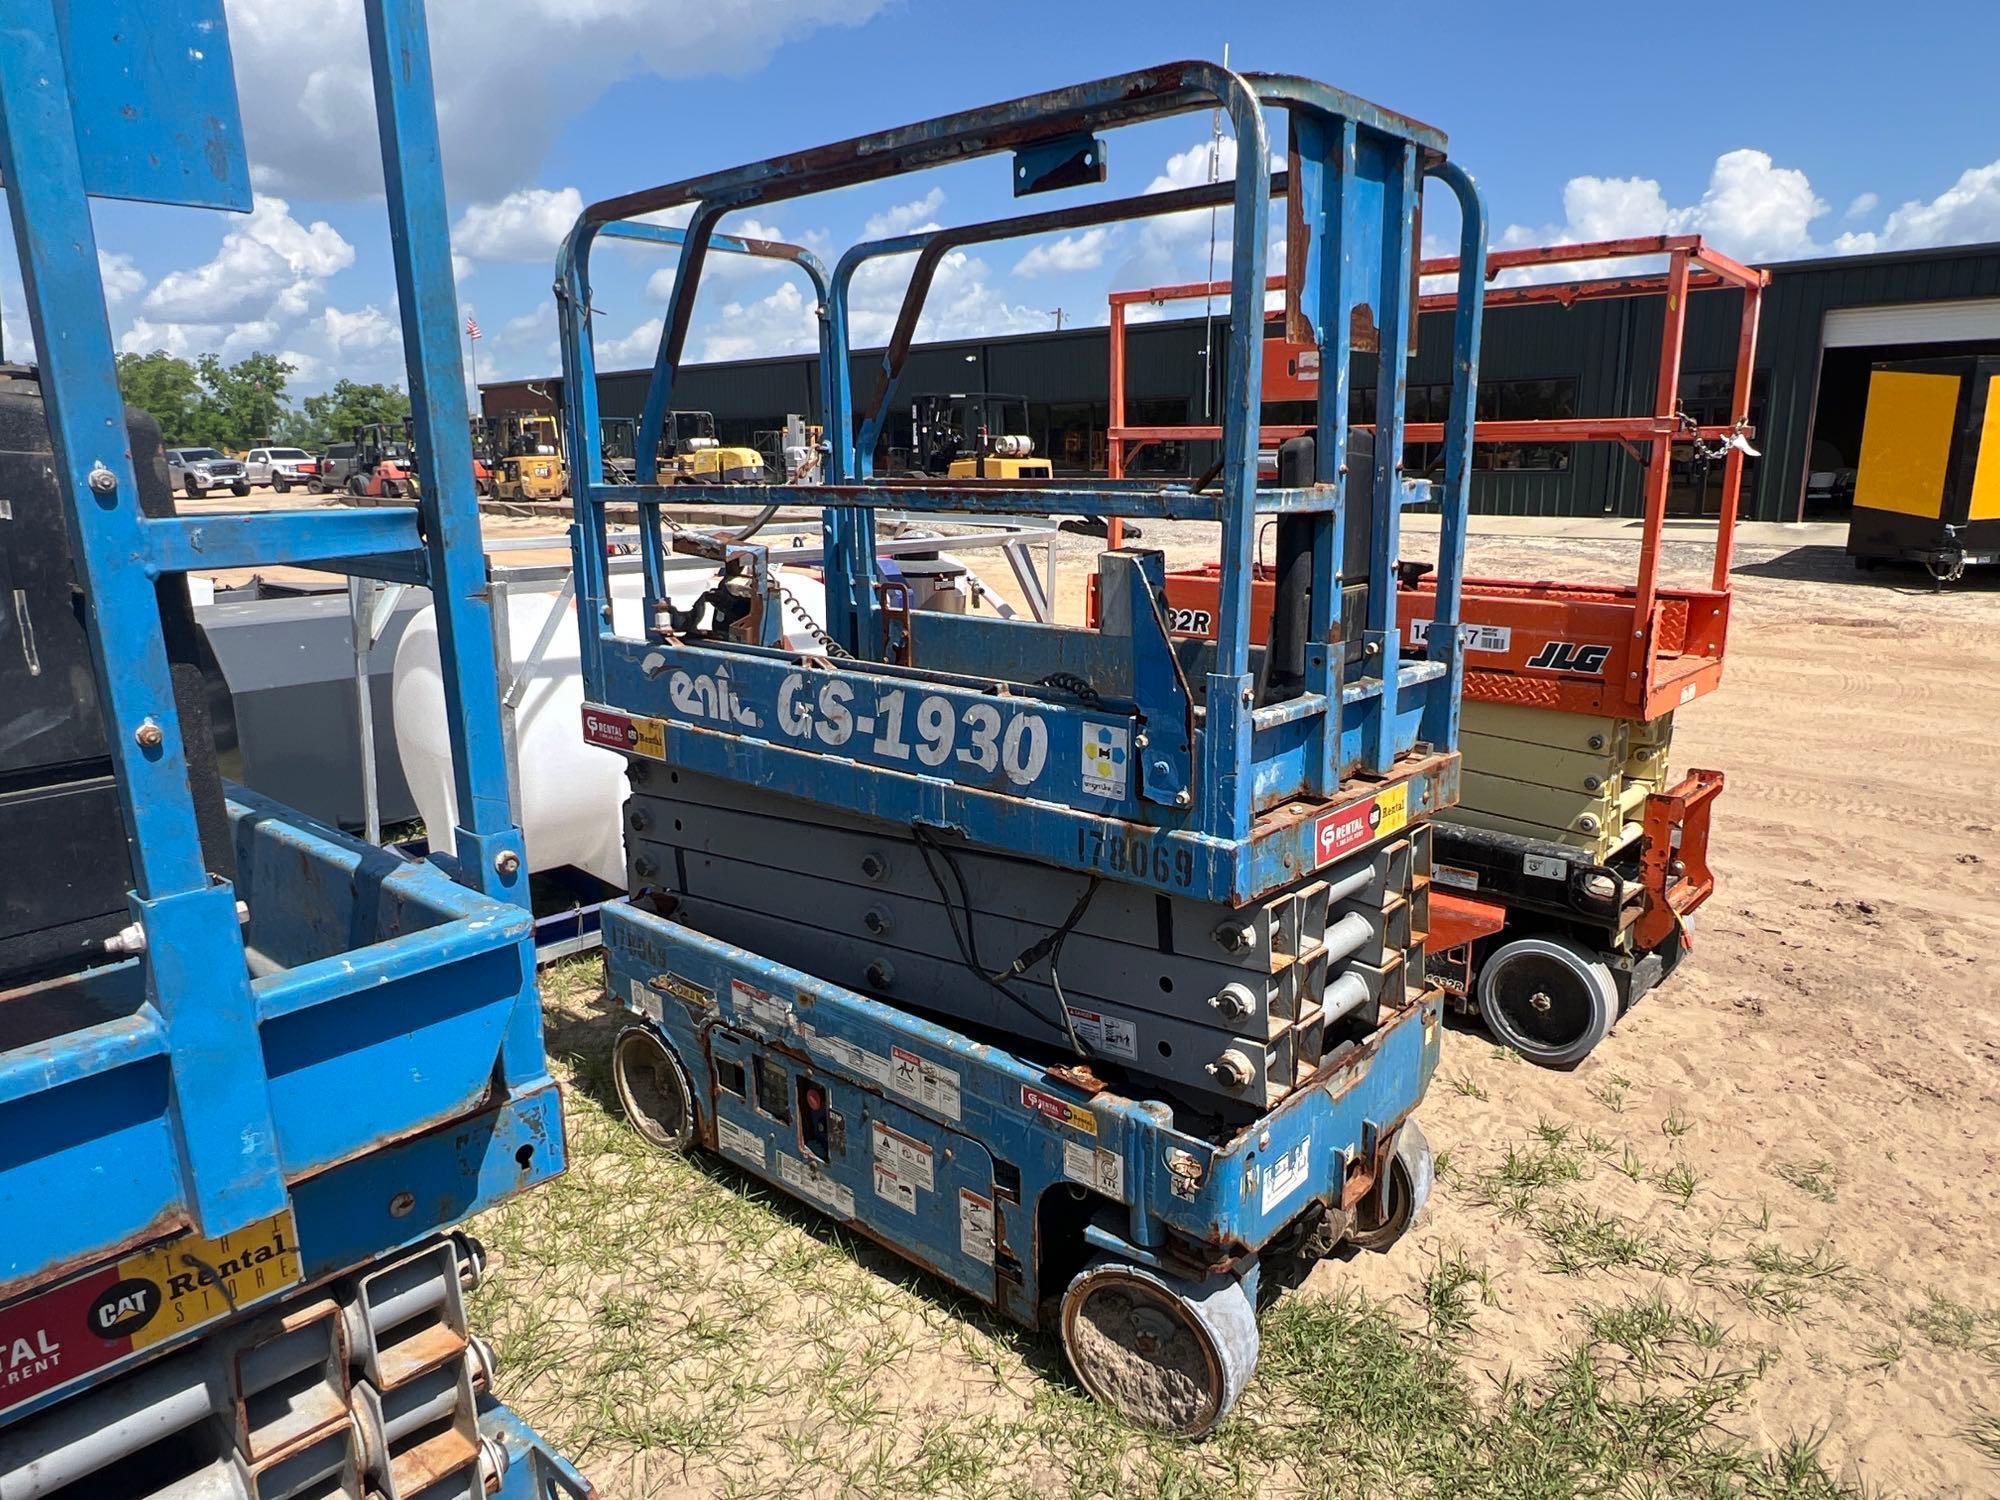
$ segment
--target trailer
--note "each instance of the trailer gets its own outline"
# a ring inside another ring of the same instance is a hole
[[[1668,774],[1674,713],[1719,685],[1727,637],[1734,528],[1750,435],[1751,372],[1765,272],[1741,265],[1690,235],[1499,251],[1484,259],[1490,308],[1665,294],[1659,371],[1648,413],[1477,421],[1477,442],[1617,442],[1645,466],[1645,506],[1633,584],[1469,577],[1462,584],[1464,770],[1458,804],[1437,820],[1429,964],[1458,1007],[1478,1014],[1497,1037],[1537,1064],[1571,1067],[1597,1047],[1621,1014],[1674,969],[1692,946],[1691,918],[1715,889],[1707,853],[1712,807],[1725,782],[1720,772],[1693,768],[1676,781]],[[1697,423],[1677,396],[1688,296],[1725,293],[1741,299],[1728,423]],[[1721,466],[1720,503],[1707,586],[1662,582],[1662,552],[1672,471],[1692,464]],[[1111,300],[1110,468],[1114,478],[1147,442],[1214,440],[1219,428],[1125,422],[1125,333],[1128,308],[1229,293],[1223,282],[1115,292]],[[1285,331],[1262,344],[1266,400],[1300,403],[1319,400],[1320,352]],[[1212,565],[1171,573],[1166,594],[1176,631],[1195,638],[1213,636],[1223,578]],[[1396,578],[1410,647],[1425,643],[1441,617],[1433,607],[1443,586],[1424,565],[1400,564]],[[1262,629],[1281,591],[1282,563],[1258,566],[1252,620]],[[1395,449],[1443,441],[1446,425],[1404,422]],[[1665,261],[1665,271],[1605,277],[1601,267],[1638,258]],[[1267,425],[1264,442],[1277,446],[1312,429],[1301,423]],[[1462,258],[1425,260],[1424,276],[1458,276]],[[1522,280],[1581,265],[1589,280]],[[1426,311],[1455,306],[1455,293],[1423,296]],[[1350,652],[1361,637],[1344,621]]]
[[[2000,564],[2000,357],[1962,355],[1876,363],[1872,370],[1846,551],[1864,571],[1884,561],[1920,564],[1938,587],[1960,580],[1967,566]]]
[[[0,821],[7,853],[0,969],[0,1494],[61,1500],[191,1497],[587,1497],[590,1486],[497,1399],[493,1353],[467,1324],[466,1298],[486,1260],[459,1222],[564,1170],[561,1104],[543,1055],[520,835],[510,820],[473,493],[427,32],[421,0],[365,0],[407,367],[428,483],[411,507],[178,515],[156,423],[121,402],[90,206],[99,197],[248,212],[252,195],[221,0],[19,0],[0,27],[0,165],[40,367],[9,367],[0,383],[1,465],[12,518],[0,542],[18,636],[0,656]],[[427,584],[441,608],[462,815],[433,862],[408,863],[220,778],[215,743],[229,700],[189,608],[188,572],[282,562]]]
[[[1443,994],[1426,976],[1431,817],[1458,793],[1459,578],[1481,283],[1469,279],[1456,302],[1459,346],[1446,478],[1437,486],[1364,459],[1337,404],[1289,459],[1292,483],[1259,490],[1259,329],[1234,330],[1217,486],[876,474],[871,469],[936,268],[968,245],[1233,204],[1232,284],[1249,296],[1263,285],[1273,202],[1285,196],[1294,316],[1334,361],[1375,327],[1385,387],[1398,390],[1412,316],[1420,191],[1434,179],[1456,200],[1467,259],[1484,255],[1484,206],[1437,131],[1307,79],[1180,61],[624,195],[586,208],[558,259],[566,432],[577,470],[576,575],[587,736],[630,762],[624,824],[631,895],[602,909],[609,991],[633,1018],[614,1048],[613,1077],[634,1130],[663,1149],[708,1149],[1023,1324],[1056,1329],[1082,1387],[1141,1425],[1197,1436],[1228,1414],[1257,1358],[1256,1302],[1267,1264],[1395,1242],[1426,1202],[1433,1158],[1413,1115],[1437,1063]],[[1017,195],[1102,184],[1106,129],[1214,108],[1228,112],[1242,149],[1231,181],[889,237],[850,248],[831,271],[799,248],[751,242],[721,247],[791,261],[822,309],[820,373],[829,449],[825,482],[766,486],[667,483],[651,455],[672,398],[700,270],[725,212],[1000,155]],[[1183,657],[1161,612],[1162,554],[1118,547],[1098,562],[1103,618],[1091,629],[915,607],[916,590],[877,562],[880,512],[1215,520],[1221,525],[1219,639]],[[605,237],[653,239],[681,254],[627,484],[605,474],[590,318],[590,252]],[[820,504],[828,620],[817,652],[778,647],[788,604],[753,523],[726,536],[663,520],[665,506]],[[1329,559],[1344,521],[1365,559],[1343,582],[1325,568],[1289,598],[1298,624],[1262,650],[1251,641],[1251,568],[1259,516],[1279,516],[1287,554]],[[1393,577],[1402,509],[1436,499],[1447,527],[1430,641],[1408,645]],[[850,290],[858,273],[895,255],[915,258],[898,323],[878,367],[849,363]],[[604,559],[605,511],[637,506],[645,599],[636,630],[614,629]],[[693,606],[668,598],[665,558],[705,557],[715,582]],[[1348,610],[1364,620],[1370,654],[1351,661],[1318,645]],[[1286,120],[1291,166],[1272,175],[1267,116]]]

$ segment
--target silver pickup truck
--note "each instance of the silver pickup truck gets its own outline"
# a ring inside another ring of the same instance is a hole
[[[198,498],[211,489],[228,488],[237,496],[248,495],[251,483],[241,462],[228,458],[216,449],[207,447],[186,447],[166,449],[171,485],[182,489],[191,498]]]

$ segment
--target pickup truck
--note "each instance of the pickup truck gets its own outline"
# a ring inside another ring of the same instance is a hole
[[[216,449],[208,447],[167,448],[170,484],[183,489],[189,498],[199,498],[209,490],[227,488],[239,497],[250,492],[250,481],[241,462],[228,458]]]
[[[295,485],[305,486],[319,471],[319,461],[305,450],[294,447],[270,447],[249,450],[244,461],[245,470],[251,484],[267,484],[279,493],[286,493]]]

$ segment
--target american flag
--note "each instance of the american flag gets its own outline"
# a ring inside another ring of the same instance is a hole
[[[468,313],[466,318],[465,327],[466,334],[471,340],[476,341],[482,338],[482,333],[479,325],[474,317]]]

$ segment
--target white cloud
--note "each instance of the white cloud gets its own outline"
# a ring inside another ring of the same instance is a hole
[[[107,306],[116,308],[144,289],[148,281],[128,254],[100,251],[98,255]]]
[[[365,353],[400,346],[400,329],[395,319],[373,303],[353,312],[347,312],[328,304],[318,321],[334,354]]]
[[[144,311],[158,321],[189,324],[234,322],[264,316],[275,310],[294,317],[303,313],[325,279],[354,263],[355,249],[324,220],[305,227],[292,218],[284,199],[258,195],[251,215],[226,232],[214,258],[197,268],[169,273],[144,298]]]
[[[1046,274],[1069,274],[1098,268],[1102,265],[1111,236],[1110,229],[1092,228],[1079,235],[1065,235],[1053,242],[1034,245],[1013,267],[1014,274],[1030,278]]]
[[[786,281],[765,297],[749,303],[733,301],[724,306],[718,326],[704,337],[702,358],[708,362],[816,352],[818,345],[817,318],[813,307],[797,284]]]
[[[583,210],[582,194],[574,186],[559,189],[523,188],[494,202],[468,207],[451,230],[454,248],[460,255],[477,261],[552,262],[557,248]]]
[[[1629,236],[1698,233],[1723,252],[1753,262],[2000,240],[2000,161],[1969,169],[1936,198],[1906,202],[1890,214],[1880,230],[1851,230],[1822,242],[1813,227],[1831,211],[1802,170],[1778,166],[1765,151],[1744,148],[1718,156],[1702,196],[1693,204],[1671,206],[1657,181],[1645,178],[1573,177],[1564,188],[1564,223],[1535,226],[1512,223],[1494,239],[1499,247],[1576,243]],[[1641,269],[1638,262],[1575,263],[1536,273],[1510,272],[1504,281],[1599,276]],[[1863,192],[1848,205],[1843,217],[1861,220],[1880,208],[1877,194]]]
[[[873,240],[932,230],[940,227],[934,218],[946,198],[942,188],[933,187],[922,198],[900,204],[870,216],[864,223],[863,239]]]
[[[1906,202],[1890,213],[1881,231],[1841,235],[1834,248],[1844,251],[1899,250],[1949,244],[1976,243],[2000,239],[2000,160],[1964,171],[1952,186],[1931,200]]]
[[[862,24],[882,8],[886,0],[568,0],[484,0],[429,8],[431,46],[449,191],[459,201],[492,201],[516,189],[565,121],[589,108],[611,86],[633,77],[751,76],[779,48],[827,27]],[[359,0],[227,0],[233,50],[243,90],[247,140],[258,184],[272,190],[310,191],[316,197],[365,196],[379,189],[379,158]]]
[[[653,317],[643,321],[624,336],[607,340],[600,338],[596,341],[595,350],[598,367],[603,372],[640,367],[650,367],[656,356],[664,319]]]

